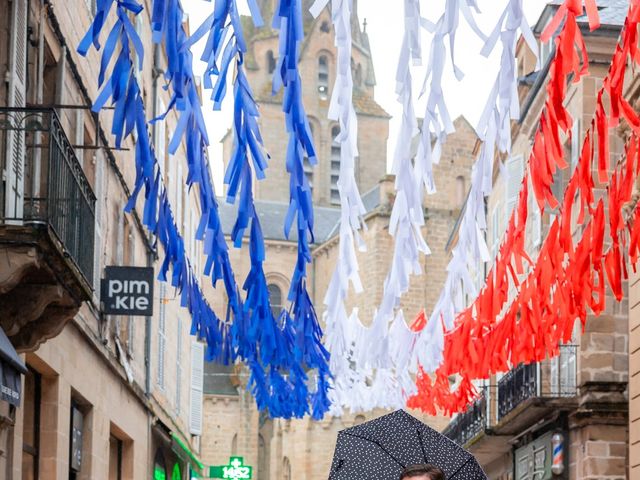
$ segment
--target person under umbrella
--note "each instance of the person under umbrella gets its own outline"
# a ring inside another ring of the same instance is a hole
[[[402,473],[399,480],[405,480],[409,479],[414,480],[445,480],[445,474],[439,467],[429,464],[420,464],[416,465],[412,465],[405,468]]]
[[[368,422],[340,431],[328,479],[331,480],[487,480],[486,476],[475,458],[468,452],[443,435],[424,424],[403,410],[399,410]]]

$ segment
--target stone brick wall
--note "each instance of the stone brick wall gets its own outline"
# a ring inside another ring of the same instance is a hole
[[[630,423],[629,430],[629,444],[630,476],[631,480],[640,480],[640,275],[633,274],[630,286],[629,299],[629,348],[630,352],[629,359],[629,419]]]

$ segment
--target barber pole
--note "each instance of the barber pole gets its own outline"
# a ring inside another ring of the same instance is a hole
[[[563,455],[564,447],[563,443],[564,441],[563,434],[557,433],[552,436],[552,442],[553,456],[552,465],[551,469],[553,474],[558,475],[562,474],[564,470],[564,459]]]

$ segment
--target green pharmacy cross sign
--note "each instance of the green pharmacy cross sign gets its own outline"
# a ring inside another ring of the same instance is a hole
[[[234,457],[236,456],[230,458],[229,464],[224,466],[210,466],[209,478],[236,480],[248,480],[252,479],[252,467],[244,465],[243,457]]]

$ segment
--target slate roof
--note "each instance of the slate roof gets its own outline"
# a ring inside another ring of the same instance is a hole
[[[294,228],[289,239],[285,238],[283,227],[285,218],[288,208],[288,204],[283,202],[256,200],[256,204],[265,240],[289,241],[297,242],[297,233]],[[340,209],[336,207],[320,207],[314,205],[314,224],[315,244],[321,244],[338,234],[340,219]],[[237,215],[237,206],[228,204],[223,198],[219,198],[219,212],[225,235],[231,234]],[[379,206],[380,186],[378,185],[361,196],[367,213],[372,211]]]
[[[601,25],[606,26],[623,26],[629,6],[629,0],[597,0],[598,7]],[[550,5],[561,5],[565,0],[553,0],[547,4]],[[587,15],[578,18],[578,23],[588,23]]]
[[[289,240],[284,236],[284,221],[288,208],[288,203],[270,201],[258,200],[255,202],[265,239],[270,240],[290,241],[294,242],[297,241],[297,235],[294,224]],[[340,208],[322,207],[314,206],[314,225],[315,243],[322,243],[329,239],[334,228],[338,224],[340,217]],[[237,214],[237,206],[228,204],[224,199],[219,199],[219,212],[225,235],[230,235],[234,225]]]

